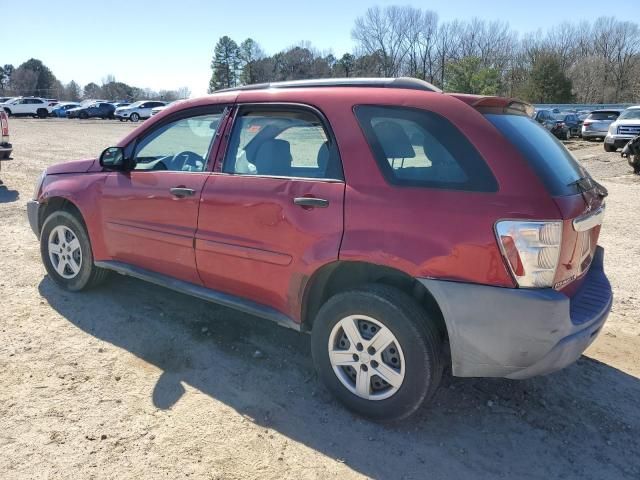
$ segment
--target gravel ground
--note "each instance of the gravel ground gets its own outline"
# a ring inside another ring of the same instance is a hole
[[[203,478],[207,479],[356,478],[640,478],[640,295],[635,288],[640,272],[639,222],[640,180],[617,154],[605,154],[600,143],[569,141],[574,153],[609,190],[608,213],[600,243],[606,248],[606,264],[617,298],[602,335],[576,364],[554,375],[525,381],[446,378],[434,402],[410,421],[390,426],[371,423],[349,414],[335,402],[313,374],[308,337],[254,318],[125,277],[115,277],[106,287],[82,295],[63,292],[48,279],[40,260],[38,245],[27,224],[25,203],[41,170],[52,163],[96,154],[131,130],[134,125],[107,121],[35,120],[10,119],[15,160],[4,163],[0,177],[6,184],[0,188],[0,329],[0,478]]]

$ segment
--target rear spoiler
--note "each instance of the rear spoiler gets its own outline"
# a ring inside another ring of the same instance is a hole
[[[522,115],[532,117],[535,111],[533,105],[517,99],[494,96],[482,96],[459,94],[450,94],[471,106],[482,113]]]

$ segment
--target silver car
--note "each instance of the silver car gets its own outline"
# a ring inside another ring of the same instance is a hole
[[[606,136],[610,125],[617,119],[621,112],[621,110],[611,109],[609,110],[597,110],[590,113],[583,122],[581,131],[583,139],[599,139],[603,140]]]

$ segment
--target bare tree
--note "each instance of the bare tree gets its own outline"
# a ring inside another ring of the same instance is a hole
[[[399,75],[403,65],[403,61],[407,53],[407,48],[405,38],[405,20],[411,7],[388,6],[383,9],[376,6],[368,9],[363,17],[357,17],[352,33],[352,37],[358,44],[360,51],[366,55],[377,54],[382,62],[382,71],[384,76],[390,77]]]

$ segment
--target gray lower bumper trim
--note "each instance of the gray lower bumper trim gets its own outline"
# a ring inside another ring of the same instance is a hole
[[[40,238],[39,219],[39,215],[40,203],[34,200],[27,201],[27,214],[30,226],[36,237]]]
[[[551,289],[516,289],[425,279],[420,280],[436,299],[442,311],[448,330],[452,359],[453,375],[466,377],[503,377],[521,379],[553,372],[574,362],[597,336],[611,309],[612,299],[611,287],[603,271],[603,250],[599,246],[589,271],[580,290],[572,299],[561,293]]]

